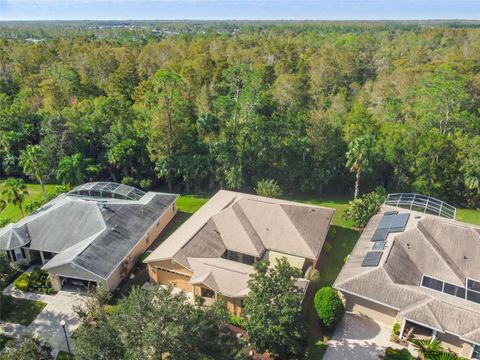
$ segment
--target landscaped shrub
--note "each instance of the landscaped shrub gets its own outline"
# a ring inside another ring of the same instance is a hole
[[[243,329],[245,325],[245,319],[239,316],[231,315],[228,322],[232,325]]]
[[[344,306],[340,298],[335,291],[335,290],[330,287],[324,287],[317,291],[314,300],[314,304],[316,312],[322,322],[324,326],[332,330],[336,327],[341,320],[345,311]]]
[[[22,274],[14,281],[14,286],[19,290],[24,291],[24,292],[29,290],[30,282],[30,273],[26,273],[26,272]]]
[[[255,188],[257,195],[267,197],[273,198],[277,198],[281,196],[282,195],[282,191],[280,187],[276,181],[271,179],[264,179],[259,181],[258,181]]]
[[[52,286],[49,278],[48,273],[40,268],[35,268],[32,272],[30,278],[30,290],[35,291],[42,292],[46,294],[53,292]]]
[[[370,218],[374,215],[379,211],[380,207],[383,203],[386,195],[385,189],[379,187],[373,192],[364,195],[354,200],[349,203],[349,208],[345,212],[344,217],[353,221],[354,225],[358,228],[364,228],[367,224]]]
[[[393,326],[393,334],[397,335],[397,337],[400,333],[400,325],[399,323],[395,323]]]
[[[389,347],[386,349],[385,356],[382,358],[385,360],[415,360],[415,357],[406,349],[396,349]]]

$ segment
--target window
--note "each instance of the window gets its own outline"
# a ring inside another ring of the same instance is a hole
[[[440,291],[440,293],[443,289],[443,282],[426,276],[424,276],[422,282],[422,286],[435,290]]]
[[[475,291],[480,292],[480,282],[470,279],[468,279],[467,282],[467,288]]]
[[[257,260],[259,259],[253,256],[244,254],[229,250],[226,250],[222,257],[229,260],[249,265],[253,265]]]
[[[473,290],[468,290],[467,293],[467,300],[480,304],[480,292],[472,291]]]
[[[459,297],[465,299],[465,288],[459,287],[445,282],[443,291],[444,293]]]
[[[479,345],[475,345],[474,350],[473,348],[472,359],[480,360],[480,347]]]

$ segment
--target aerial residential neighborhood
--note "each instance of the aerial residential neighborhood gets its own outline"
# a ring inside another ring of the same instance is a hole
[[[0,0],[0,360],[480,360],[480,0]]]

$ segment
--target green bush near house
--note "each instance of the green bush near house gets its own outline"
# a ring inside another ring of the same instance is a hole
[[[393,331],[392,329],[393,334],[397,335],[397,337],[400,333],[400,325],[399,323],[395,323],[393,326]]]
[[[242,329],[244,329],[245,325],[245,320],[243,317],[239,316],[231,315],[228,322],[232,325]]]
[[[389,347],[386,349],[385,356],[382,358],[385,360],[415,360],[415,357],[406,349],[396,349]]]
[[[14,285],[17,289],[25,292],[29,290],[30,282],[30,273],[24,272],[14,281]]]
[[[345,311],[344,306],[340,298],[334,289],[330,287],[324,287],[317,291],[314,300],[314,304],[315,310],[318,316],[322,322],[324,326],[331,330],[335,328],[341,320]]]
[[[36,268],[30,273],[26,272],[22,274],[15,280],[14,285],[18,290],[25,291],[40,292],[46,294],[50,294],[54,292],[49,278],[48,273],[40,268]]]
[[[70,354],[68,352],[60,351],[57,356],[56,359],[57,360],[69,360],[74,359],[74,356],[70,357]]]
[[[349,203],[349,208],[345,211],[344,216],[348,219],[352,221],[355,227],[362,229],[366,226],[371,217],[376,214],[379,210],[384,201],[386,194],[386,190],[382,188],[378,188],[373,192],[371,192],[360,197],[354,200]]]

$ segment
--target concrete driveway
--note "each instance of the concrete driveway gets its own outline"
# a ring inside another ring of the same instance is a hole
[[[329,344],[323,360],[364,360],[379,359],[379,356],[385,354],[385,350],[388,346],[402,348],[398,345],[390,342],[391,328],[379,323],[352,313],[346,313],[343,319],[337,328]]]
[[[40,314],[26,327],[12,324],[3,324],[4,333],[11,336],[18,337],[24,332],[37,336],[42,340],[48,342],[54,350],[60,350],[67,351],[67,347],[63,330],[60,323],[63,319],[66,324],[66,330],[70,346],[72,345],[71,335],[80,324],[80,320],[73,309],[75,306],[80,305],[86,300],[86,297],[72,292],[60,291],[54,295],[47,295],[18,291],[11,283],[4,291],[4,293],[14,297],[44,302],[47,304]]]

